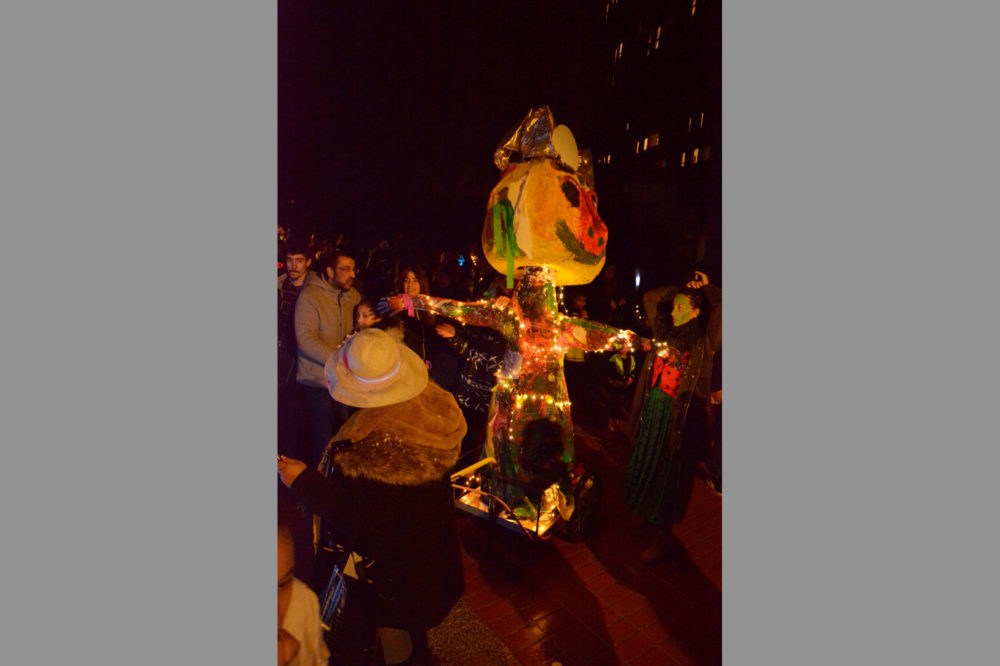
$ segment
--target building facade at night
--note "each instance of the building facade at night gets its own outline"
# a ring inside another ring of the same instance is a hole
[[[682,271],[701,265],[715,281],[721,279],[721,129],[721,7],[718,1],[692,0],[605,0],[598,9],[603,27],[598,48],[603,51],[592,147],[602,214],[615,232],[609,254],[619,245],[617,256],[633,256],[655,276],[658,265]]]

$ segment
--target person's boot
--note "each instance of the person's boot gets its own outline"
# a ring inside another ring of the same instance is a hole
[[[640,555],[640,561],[646,564],[653,564],[666,558],[668,553],[673,539],[671,533],[661,528],[657,528],[650,542]]]

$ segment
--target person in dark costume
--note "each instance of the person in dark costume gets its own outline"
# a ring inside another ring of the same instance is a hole
[[[608,412],[608,428],[614,430],[618,421],[623,422],[627,420],[627,407],[630,403],[628,398],[635,387],[637,364],[635,356],[628,346],[619,344],[604,364],[601,391],[602,401]]]
[[[334,466],[328,478],[298,460],[279,459],[278,470],[284,483],[311,509],[331,524],[335,537],[352,541],[354,551],[373,561],[365,570],[375,589],[375,619],[386,650],[386,635],[407,632],[413,653],[404,660],[391,660],[386,652],[385,663],[419,664],[432,662],[425,632],[441,622],[464,592],[464,577],[454,518],[450,474],[458,456],[467,425],[453,396],[429,380],[426,365],[416,354],[382,330],[371,327],[352,335],[326,363],[325,374],[333,399],[358,408],[337,433],[327,449]]]
[[[713,354],[721,344],[721,290],[709,283],[704,273],[696,273],[696,278],[681,289],[666,287],[654,290],[643,296],[655,341],[647,356],[633,403],[630,434],[635,447],[625,472],[624,494],[626,507],[637,517],[637,524],[647,523],[655,527],[654,537],[639,558],[646,563],[660,562],[668,553],[672,540],[672,527],[682,521],[688,507],[697,464],[701,458],[709,430],[710,379]]]
[[[488,423],[488,414],[494,388],[506,354],[507,342],[499,333],[488,327],[474,326],[464,326],[456,327],[448,323],[439,323],[436,330],[460,356],[462,363],[453,392],[466,420],[468,431],[463,442],[458,469],[472,464],[480,459],[485,441]]]

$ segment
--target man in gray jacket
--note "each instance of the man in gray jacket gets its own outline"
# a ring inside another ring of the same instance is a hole
[[[305,461],[312,466],[317,465],[329,440],[348,416],[347,407],[333,401],[325,382],[324,365],[329,357],[353,329],[353,309],[361,299],[361,294],[353,286],[355,278],[355,260],[340,248],[318,258],[317,267],[321,281],[304,286],[297,300],[294,317],[297,346],[297,360],[296,381],[302,386],[306,416],[306,428],[309,444],[309,458]]]

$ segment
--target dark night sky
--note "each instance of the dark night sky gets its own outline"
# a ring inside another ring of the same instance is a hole
[[[533,106],[549,105],[557,122],[571,127],[581,148],[589,147],[594,98],[596,50],[587,24],[598,12],[582,10],[580,2],[464,2],[392,2],[279,4],[279,214],[288,218],[290,198],[313,203],[308,211],[301,204],[290,220],[313,219],[335,231],[363,224],[368,239],[401,231],[430,243],[469,243],[478,238],[487,195],[499,175],[491,161],[496,144]],[[312,138],[296,143],[286,139],[294,131]]]
[[[379,123],[375,142],[394,148],[396,140],[416,147],[472,154],[493,143],[533,105],[547,103],[561,110],[566,121],[579,120],[579,112],[571,109],[587,98],[589,82],[578,54],[586,51],[579,14],[566,21],[555,8],[569,3],[533,3],[461,3],[358,3],[351,9],[355,15],[339,14],[332,62],[329,73],[332,82],[342,81],[339,108],[347,125]],[[366,137],[358,134],[351,143],[354,148],[364,147]]]

